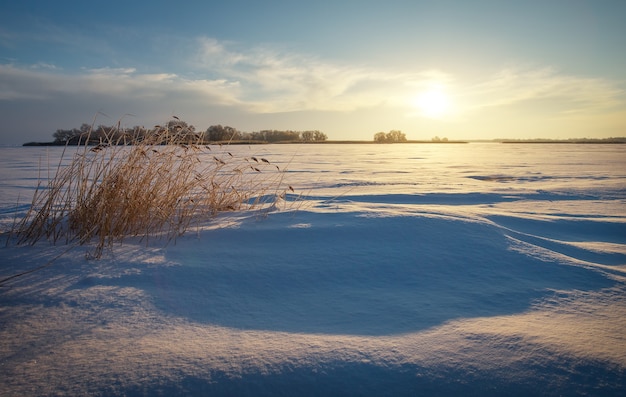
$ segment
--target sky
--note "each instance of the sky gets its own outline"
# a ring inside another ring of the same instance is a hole
[[[248,132],[266,129],[321,130],[332,140],[372,140],[375,133],[394,129],[403,131],[409,139],[428,140],[436,136],[452,139],[547,138],[602,138],[626,135],[626,0],[437,1],[351,1],[239,1],[33,1],[25,0],[0,4],[0,144],[20,144],[31,141],[50,141],[55,130],[77,128],[84,124],[152,127],[176,116],[201,130],[220,123]]]

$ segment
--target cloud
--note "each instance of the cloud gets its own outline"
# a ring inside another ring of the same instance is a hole
[[[349,111],[386,103],[396,105],[400,102],[405,103],[408,82],[430,78],[422,73],[390,72],[370,69],[362,66],[344,65],[326,62],[314,57],[295,53],[287,53],[265,47],[257,47],[240,51],[229,49],[228,43],[221,43],[214,39],[203,37],[198,40],[198,49],[193,66],[210,74],[217,74],[239,83],[241,87],[241,102],[248,104],[254,112],[276,112],[318,110],[325,111]]]
[[[411,105],[417,95],[435,86],[445,91],[451,102],[450,124],[445,128],[498,124],[497,120],[518,123],[523,120],[516,110],[531,109],[534,120],[542,122],[548,118],[596,117],[593,123],[610,112],[616,114],[624,111],[624,89],[616,82],[600,78],[566,75],[548,67],[531,68],[513,67],[473,78],[436,69],[409,70],[399,64],[388,70],[365,65],[344,64],[297,52],[266,46],[245,47],[238,43],[202,37],[184,46],[176,41],[176,57],[163,63],[150,64],[150,73],[140,66],[113,68],[86,68],[69,71],[48,62],[31,65],[0,64],[0,114],[5,122],[5,131],[49,133],[50,128],[65,128],[77,126],[98,111],[117,116],[128,113],[138,114],[137,124],[159,122],[175,112],[190,122],[205,126],[215,123],[228,123],[249,128],[283,125],[287,128],[313,128],[332,128],[332,120],[340,120],[338,129],[369,129],[375,122],[378,128],[399,123],[414,128],[425,120]],[[431,128],[432,124],[424,124],[423,128]]]
[[[53,64],[43,62],[39,62],[31,66],[32,69],[36,69],[53,70],[59,70],[60,68]]]
[[[442,70],[430,69],[412,71],[402,70],[380,70],[357,65],[345,65],[324,61],[311,56],[264,47],[237,49],[236,44],[203,37],[198,39],[194,67],[211,75],[217,75],[228,81],[236,81],[240,87],[238,100],[252,111],[264,113],[295,111],[349,111],[380,106],[407,108],[418,93],[436,87],[447,92],[454,105],[454,114],[461,115],[491,108],[550,102],[552,114],[596,113],[614,109],[624,105],[624,90],[616,83],[606,79],[568,75],[561,73],[550,67],[528,68],[505,68],[493,74],[480,77],[472,82],[465,82],[463,76],[454,76]]]
[[[555,69],[548,67],[534,69],[512,68],[503,69],[491,76],[487,76],[479,83],[462,87],[461,93],[469,111],[479,110],[487,108],[518,105],[535,101],[541,103],[552,102],[555,113],[562,114],[584,113],[610,111],[624,104],[624,90],[614,82],[599,78],[573,76],[558,73]]]
[[[157,100],[173,95],[191,94],[194,98],[205,101],[209,105],[234,105],[238,104],[237,96],[238,84],[221,79],[211,80],[202,79],[190,80],[171,73],[139,73],[135,68],[110,68],[86,69],[79,73],[71,74],[52,72],[55,68],[51,66],[45,68],[35,67],[22,68],[11,65],[0,65],[0,100],[8,101],[17,100],[51,100],[60,95],[66,94],[86,97],[90,96],[144,100]]]
[[[433,86],[442,87],[447,91],[458,114],[470,114],[487,109],[543,101],[552,101],[555,114],[597,112],[623,105],[623,91],[613,82],[597,78],[570,76],[558,73],[553,68],[505,68],[494,74],[479,78],[472,83],[463,82],[463,76],[452,76],[444,71],[431,69],[411,71],[374,69],[363,65],[348,65],[321,60],[316,57],[266,46],[242,47],[236,43],[200,36],[180,59],[180,63],[188,68],[185,72],[166,70],[161,73],[144,73],[134,68],[113,68],[83,69],[77,73],[66,73],[49,63],[41,63],[27,68],[10,65],[0,65],[1,100],[27,99],[46,100],[60,93],[100,96],[132,98],[143,101],[158,101],[168,98],[189,96],[208,106],[232,106],[249,113],[278,113],[304,111],[350,112],[365,108],[384,107],[406,108],[409,115],[412,99],[421,91]]]
[[[45,74],[31,69],[18,68],[11,65],[0,65],[0,101],[29,100],[40,100],[51,99],[47,92]]]

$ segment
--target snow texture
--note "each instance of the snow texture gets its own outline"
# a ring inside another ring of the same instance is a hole
[[[0,279],[45,264],[50,266],[0,285],[0,394],[4,396],[74,395],[355,396],[580,396],[622,396],[626,383],[626,145],[542,145],[470,144],[332,145],[280,145],[229,147],[228,151],[252,152],[286,169],[285,181],[297,191],[264,211],[227,213],[166,245],[163,241],[127,241],[107,251],[101,260],[86,260],[90,246],[66,246],[40,242],[32,246],[15,246],[10,239],[0,249]],[[0,225],[5,231],[25,210],[38,180],[57,164],[60,148],[0,148]]]

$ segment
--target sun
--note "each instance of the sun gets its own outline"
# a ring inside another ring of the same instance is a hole
[[[417,108],[422,116],[437,119],[443,118],[449,112],[450,106],[450,102],[446,93],[441,88],[431,88],[418,94],[414,99],[413,106]]]

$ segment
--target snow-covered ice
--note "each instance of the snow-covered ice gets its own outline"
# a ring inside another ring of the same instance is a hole
[[[33,246],[4,245],[0,249],[0,279],[49,263],[45,268],[0,285],[0,394],[9,396],[42,395],[392,396],[624,395],[626,382],[626,145],[569,145],[471,143],[467,144],[354,144],[233,146],[228,151],[251,151],[287,169],[284,180],[297,192],[267,211],[226,213],[210,223],[200,225],[173,243],[128,241],[107,251],[101,260],[84,259],[90,248],[38,243]],[[0,223],[5,231],[24,210],[37,182],[58,159],[60,148],[0,147]]]

